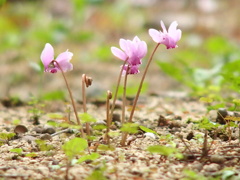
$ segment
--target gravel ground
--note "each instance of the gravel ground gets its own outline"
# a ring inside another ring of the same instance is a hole
[[[68,169],[68,179],[85,179],[98,170],[105,168],[102,172],[103,178],[99,174],[99,179],[117,179],[121,180],[128,179],[140,180],[171,179],[197,179],[204,175],[208,179],[215,177],[220,180],[227,172],[231,173],[227,175],[233,179],[240,179],[240,147],[237,137],[239,133],[238,129],[232,128],[231,140],[218,136],[213,137],[209,131],[207,137],[207,154],[203,156],[205,130],[196,127],[194,123],[206,115],[206,107],[195,100],[188,98],[180,93],[177,92],[158,95],[141,97],[138,105],[138,109],[135,114],[134,121],[139,124],[152,129],[158,133],[158,136],[141,131],[128,137],[128,145],[124,147],[120,146],[120,135],[112,137],[111,144],[115,150],[105,150],[96,149],[96,144],[102,144],[102,134],[98,132],[97,139],[90,144],[90,152],[95,150],[100,154],[99,158],[93,161],[88,160],[79,164],[73,162],[69,169],[67,167],[67,159],[61,147],[63,143],[78,135],[64,133],[54,136],[50,135],[63,129],[52,127],[47,125],[47,121],[51,120],[59,122],[65,119],[51,119],[48,113],[55,113],[60,114],[63,118],[67,116],[66,110],[69,106],[69,103],[59,102],[46,102],[39,119],[39,124],[35,125],[31,117],[32,115],[29,111],[32,107],[27,105],[23,105],[16,107],[6,107],[1,104],[0,113],[1,133],[8,133],[16,131],[16,122],[26,127],[28,131],[19,135],[13,139],[3,142],[0,149],[0,176],[4,179],[62,179],[66,178],[66,170]],[[167,147],[175,145],[179,151],[184,154],[184,159],[178,159],[150,153],[147,148],[152,145],[163,145]],[[98,101],[92,101],[87,104],[89,113],[95,117],[99,123],[104,123],[105,117],[105,104]],[[40,151],[35,139],[46,139],[45,144],[53,146],[52,150],[44,151]],[[111,132],[118,132],[120,109],[116,109],[114,120],[115,124],[112,128]],[[22,148],[22,155],[9,151],[15,148]],[[216,118],[216,111],[207,115],[213,122]],[[186,171],[186,169],[196,172],[196,175],[189,175]],[[28,158],[28,153],[34,153],[34,156]],[[81,104],[77,104],[79,112],[81,108]],[[72,113],[70,118],[74,120]],[[76,159],[82,157],[79,154]],[[41,108],[37,103],[37,107]]]

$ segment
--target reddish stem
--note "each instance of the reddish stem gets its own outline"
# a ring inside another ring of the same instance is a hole
[[[59,63],[55,60],[51,61],[55,63],[56,63],[61,72],[63,77],[69,93],[72,104],[76,118],[78,125],[82,126],[81,125],[81,123],[77,114],[76,106],[74,101],[73,98],[72,93],[68,84],[67,80],[61,67]],[[84,132],[81,126],[80,130],[82,137],[86,137],[85,136]]]

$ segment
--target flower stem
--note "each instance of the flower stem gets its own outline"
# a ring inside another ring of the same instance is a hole
[[[81,123],[77,114],[76,106],[74,101],[73,98],[72,93],[68,84],[67,80],[61,67],[59,63],[55,60],[52,61],[55,62],[60,70],[64,79],[65,83],[69,93],[72,104],[76,118],[78,125],[82,126],[81,125]],[[85,136],[84,132],[82,128],[82,127],[80,129],[81,135],[84,139]]]
[[[85,84],[87,87],[87,78],[85,74],[83,74],[82,77],[82,94],[83,108],[84,113],[87,113],[86,102],[86,95]],[[88,123],[86,123],[86,131],[88,136],[90,136],[91,132],[90,134],[90,124]]]
[[[127,80],[129,68],[129,67],[128,65],[126,72],[125,78],[124,79],[123,94],[123,98],[122,102],[123,100],[122,107],[122,120],[121,124],[123,125],[125,122],[125,114],[126,98],[126,94]],[[125,146],[126,139],[128,134],[127,132],[122,132],[122,138],[120,144],[123,146]]]
[[[115,105],[117,98],[118,91],[122,75],[123,70],[125,65],[126,64],[128,59],[126,59],[123,64],[118,78],[116,90],[114,96],[113,102],[112,103],[110,115],[109,120],[110,118],[110,125],[112,123],[113,113],[115,106]]]
[[[110,146],[110,140],[109,136],[108,132],[109,134],[111,124],[109,111],[110,109],[110,100],[112,97],[112,92],[108,90],[107,93],[106,108],[106,116],[107,124],[107,128],[105,136],[105,140],[107,141],[108,146]]]
[[[128,122],[132,122],[132,120],[136,106],[138,100],[142,87],[147,72],[151,62],[156,51],[160,44],[159,42],[154,49],[148,61],[145,69],[141,80],[140,83],[137,93],[135,97],[132,109],[130,115]]]
[[[122,103],[122,123],[121,121],[122,125],[123,125],[125,121],[125,113],[126,99],[126,94],[127,80],[129,68],[129,66],[127,66],[127,68],[124,80],[123,92]]]

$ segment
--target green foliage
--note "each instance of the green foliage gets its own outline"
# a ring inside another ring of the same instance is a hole
[[[159,145],[153,145],[155,146],[150,146],[146,149],[150,152],[153,153],[161,154],[160,155],[168,157],[174,157],[178,159],[182,159],[183,157],[183,156],[179,151],[178,153],[178,149],[174,147],[170,147]]]
[[[127,123],[123,124],[123,126],[119,129],[123,132],[126,132],[132,134],[134,134],[138,132],[138,129],[139,125],[134,123]]]
[[[81,122],[86,123],[93,123],[97,121],[93,116],[87,113],[82,113],[78,115],[81,120]]]
[[[74,138],[65,143],[62,147],[63,150],[66,155],[69,159],[73,159],[76,155],[78,155],[88,147],[88,143],[86,139],[80,138],[76,138],[78,137]]]
[[[110,146],[102,144],[101,143],[98,147],[98,150],[105,151],[109,151],[107,150],[112,151],[116,150],[115,149],[115,147],[114,147],[110,145]]]
[[[183,170],[183,173],[185,177],[180,180],[197,180],[195,179],[207,180],[207,178],[194,171],[188,169],[184,169],[186,170]]]
[[[158,135],[158,133],[153,130],[143,126],[139,126],[139,128],[145,132],[153,133],[154,134]]]
[[[21,120],[17,119],[15,119],[15,121],[14,119],[12,123],[15,125],[19,125],[21,122]]]
[[[102,130],[107,128],[107,126],[102,124],[96,124],[95,126],[94,124],[92,128],[95,130]]]
[[[46,141],[38,139],[39,140],[35,140],[36,143],[40,151],[47,151],[55,149],[54,148],[54,146],[52,145],[48,145],[46,142]]]
[[[104,175],[105,170],[107,169],[106,165],[101,166],[103,167],[95,168],[91,174],[85,179],[87,180],[107,180],[107,179]]]
[[[211,130],[215,129],[220,126],[219,125],[219,124],[211,122],[210,120],[205,117],[203,117],[198,123],[197,121],[197,126],[202,129]]]
[[[11,149],[10,152],[13,152],[19,154],[17,155],[21,155],[23,151],[21,148],[13,148],[15,149]]]
[[[44,94],[43,94],[41,98],[44,100],[50,100],[48,101],[55,100],[64,100],[65,99],[65,95],[64,91],[58,90],[56,91],[54,91],[48,92]]]
[[[78,130],[82,127],[80,126],[75,124],[71,124],[67,122],[61,122],[61,123],[53,121],[51,121],[51,120],[46,123],[49,125],[55,127],[69,128],[74,129],[78,129]],[[62,119],[63,117],[62,115],[56,114],[50,114],[50,117],[53,117],[53,119]]]
[[[222,172],[222,174],[221,179],[224,180],[228,180],[233,176],[237,173],[236,172],[232,170],[223,169]]]
[[[38,157],[38,154],[34,152],[30,153],[29,153],[25,155],[27,157],[34,158]]]
[[[0,139],[8,141],[7,140],[13,139],[12,138],[17,134],[13,133],[0,133]]]
[[[81,163],[87,160],[89,160],[93,161],[99,158],[100,156],[100,154],[96,153],[92,153],[90,154],[85,155],[81,156],[78,160],[78,163]]]

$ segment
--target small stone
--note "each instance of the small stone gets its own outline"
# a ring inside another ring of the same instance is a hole
[[[35,131],[37,133],[42,133],[44,129],[41,127],[36,127],[32,130]]]
[[[202,168],[207,172],[215,172],[219,170],[220,169],[220,165],[215,163],[211,163],[213,164],[206,165]]]
[[[217,122],[221,124],[226,124],[226,122],[224,118],[227,116],[228,116],[228,111],[224,108],[219,108],[217,112],[217,116],[216,121]]]
[[[153,133],[148,132],[144,134],[145,137],[153,139],[156,139],[156,135]]]
[[[210,161],[213,163],[217,163],[220,164],[225,162],[226,160],[223,156],[217,155],[213,155],[210,157]]]
[[[43,140],[52,140],[52,136],[47,133],[48,134],[44,134],[40,136],[40,139]]]
[[[14,130],[15,133],[18,134],[23,134],[29,131],[28,130],[24,125],[17,125]]]
[[[55,133],[56,131],[54,128],[50,127],[46,128],[42,131],[42,133],[46,133],[51,134]]]

